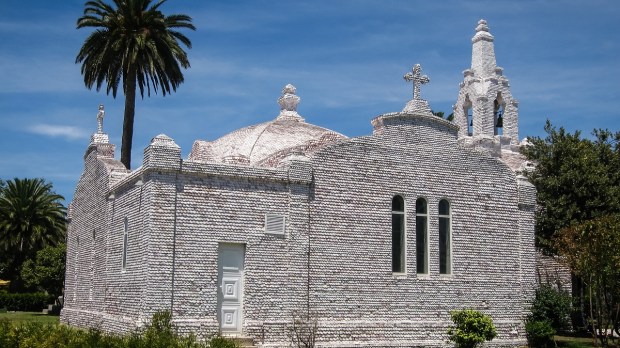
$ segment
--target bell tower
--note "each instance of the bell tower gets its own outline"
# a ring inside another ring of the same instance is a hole
[[[497,66],[494,48],[494,39],[485,20],[480,20],[476,28],[476,32],[472,39],[472,55],[471,68],[463,71],[464,79],[460,84],[459,96],[454,108],[455,122],[460,127],[459,134],[462,143],[469,144],[475,147],[479,144],[500,156],[500,150],[509,150],[519,144],[518,131],[518,102],[512,97],[509,81],[503,74],[503,68]]]

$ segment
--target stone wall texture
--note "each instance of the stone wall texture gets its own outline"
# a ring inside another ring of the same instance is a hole
[[[178,146],[166,136],[158,136],[145,151],[144,166],[129,174],[121,164],[96,152],[97,145],[86,155],[84,172],[75,194],[68,237],[66,304],[61,319],[64,323],[125,333],[143,325],[155,311],[169,310],[181,332],[193,332],[204,338],[218,331],[218,243],[237,243],[245,245],[243,335],[251,338],[258,347],[289,347],[293,314],[309,314],[318,321],[318,346],[345,347],[446,346],[450,310],[473,308],[491,315],[500,335],[492,342],[494,346],[516,346],[524,344],[523,317],[535,283],[533,225],[535,190],[498,158],[459,146],[456,126],[431,115],[391,114],[381,116],[382,129],[371,136],[342,140],[319,151],[311,158],[300,156],[291,158],[275,169],[181,160]],[[391,201],[395,194],[405,199],[406,273],[392,273]],[[430,271],[427,275],[416,275],[415,202],[420,196],[428,200]],[[438,225],[438,200],[447,199],[451,205],[452,274],[439,274]],[[264,217],[269,212],[286,216],[286,233],[282,236],[264,233]],[[127,266],[122,268],[123,238],[126,219],[128,230]]]

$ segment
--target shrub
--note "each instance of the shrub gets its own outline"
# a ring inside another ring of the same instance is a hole
[[[528,343],[530,347],[536,347],[534,348],[543,347],[555,347],[555,342],[553,338],[556,333],[556,331],[552,326],[550,322],[546,320],[539,320],[528,318],[525,323],[525,327]]]
[[[564,331],[570,329],[570,315],[572,310],[571,303],[571,299],[567,292],[558,290],[550,285],[543,284],[536,290],[534,300],[531,307],[531,314],[528,318],[528,321],[547,321],[552,328],[556,331]]]
[[[316,340],[318,328],[318,320],[315,314],[308,313],[304,314],[299,314],[293,311],[293,318],[291,332],[294,345],[300,348],[314,348]]]
[[[4,319],[0,319],[0,347],[54,348],[59,347],[84,348],[88,347],[107,348],[155,348],[159,347],[174,348],[201,348],[207,345],[198,342],[194,336],[184,337],[176,335],[169,312],[158,312],[153,317],[152,321],[143,331],[124,336],[105,334],[96,329],[84,330],[60,324],[44,324],[35,322],[27,323],[17,323]],[[217,348],[234,348],[239,347],[226,338],[213,341],[210,347]]]
[[[208,347],[213,348],[238,348],[239,346],[234,340],[224,337],[218,335],[212,338],[211,339],[209,343]]]
[[[481,344],[485,341],[491,341],[497,334],[491,318],[487,315],[472,309],[463,309],[465,310],[452,311],[451,316],[452,320],[456,326],[455,328],[450,328],[448,332],[449,340],[455,343],[458,348],[473,348]]]
[[[5,308],[9,311],[40,311],[49,304],[54,302],[54,297],[50,295],[42,293],[0,293],[0,308]]]
[[[12,322],[6,319],[0,319],[0,347],[54,348],[59,347],[84,348],[88,347],[107,348],[206,348],[238,348],[239,346],[234,340],[219,336],[213,337],[208,344],[198,342],[194,336],[182,337],[177,334],[171,320],[170,312],[157,312],[153,316],[150,324],[146,326],[144,330],[123,336],[103,333],[97,329],[84,330],[60,324],[45,324],[36,322],[24,323]]]

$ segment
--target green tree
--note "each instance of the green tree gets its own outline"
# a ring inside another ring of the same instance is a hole
[[[165,16],[158,8],[167,0],[160,0],[153,4],[151,0],[113,0],[113,7],[102,0],[86,1],[83,17],[78,18],[77,28],[95,28],[94,32],[87,37],[76,58],[76,63],[82,63],[81,70],[86,87],[91,89],[94,85],[99,92],[104,81],[107,85],[106,91],[116,97],[119,84],[122,83],[125,100],[125,105],[121,152],[121,161],[129,170],[131,162],[131,155],[135,109],[136,87],[140,89],[141,98],[144,98],[144,90],[149,97],[152,88],[156,94],[160,87],[164,96],[177,88],[185,80],[181,68],[189,68],[190,64],[186,53],[182,48],[180,43],[191,49],[191,41],[183,34],[175,29],[180,28],[196,30],[189,16],[180,14]]]
[[[65,209],[61,202],[65,198],[53,192],[51,184],[42,179],[20,179],[16,178],[7,182],[5,187],[0,192],[0,249],[4,255],[4,259],[0,261],[3,266],[0,278],[11,280],[11,289],[21,286],[21,280],[19,274],[19,270],[26,259],[33,257],[37,251],[48,245],[56,245],[64,240],[66,228]]]
[[[436,112],[432,111],[431,111],[433,114],[434,115],[441,118],[444,118],[445,113],[441,111]],[[449,121],[453,121],[454,117],[454,113],[453,112],[449,114],[445,119]]]
[[[603,216],[620,212],[620,132],[614,133],[607,130],[597,130],[593,132],[594,140],[583,139],[580,132],[569,133],[563,128],[555,129],[548,120],[544,128],[547,134],[545,138],[534,137],[529,139],[532,145],[525,148],[523,152],[526,157],[536,163],[535,170],[527,174],[530,180],[535,186],[538,192],[537,200],[540,207],[536,214],[536,244],[544,252],[554,254],[556,253],[551,243],[553,236],[562,228]]]
[[[534,300],[530,309],[531,313],[528,319],[532,321],[547,321],[555,331],[567,331],[570,327],[570,315],[572,310],[571,299],[570,295],[565,290],[559,290],[548,284],[541,284],[539,288],[536,289]]]
[[[530,309],[531,313],[526,317],[525,324],[525,329],[528,341],[530,347],[555,347],[554,335],[559,331],[566,331],[570,328],[571,298],[567,292],[553,287],[547,284],[542,284],[536,291],[534,300]]]
[[[48,246],[38,251],[34,260],[30,259],[25,261],[22,267],[21,276],[26,286],[37,291],[43,291],[55,296],[61,296],[64,285],[65,267],[66,245],[62,243],[55,246]]]
[[[599,337],[604,348],[608,346],[607,335],[608,330],[612,329],[620,336],[620,251],[620,214],[615,214],[598,218],[565,228],[559,231],[553,241],[555,247],[574,273],[581,278],[586,288],[589,311],[589,320],[594,329],[593,334]]]

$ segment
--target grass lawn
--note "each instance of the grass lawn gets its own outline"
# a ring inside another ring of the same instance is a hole
[[[56,324],[59,323],[59,316],[49,315],[43,314],[40,312],[7,312],[5,313],[0,313],[0,319],[7,319],[11,321],[18,322],[36,322]]]
[[[586,348],[595,347],[593,341],[591,337],[581,337],[559,336],[555,336],[556,344],[557,342],[558,347],[577,348]],[[610,341],[610,347],[620,347],[613,343],[618,344],[616,339],[616,342]],[[600,347],[600,340],[597,345]]]

